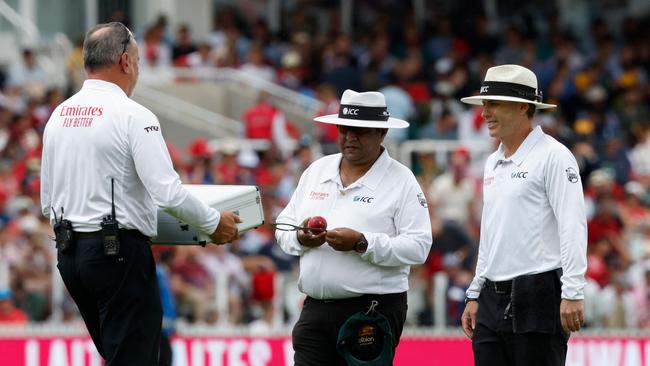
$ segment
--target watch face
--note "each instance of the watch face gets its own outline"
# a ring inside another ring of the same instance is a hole
[[[354,249],[356,251],[360,253],[362,253],[366,251],[368,244],[367,240],[362,236],[360,240],[355,244]]]

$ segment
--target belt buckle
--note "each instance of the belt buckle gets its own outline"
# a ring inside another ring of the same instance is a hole
[[[504,289],[500,289],[498,282],[493,282],[493,285],[495,293],[500,294],[506,294],[507,292],[508,291]]]

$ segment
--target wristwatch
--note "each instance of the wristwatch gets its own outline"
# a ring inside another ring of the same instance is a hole
[[[368,245],[368,241],[367,240],[363,234],[362,233],[358,241],[354,244],[353,249],[355,252],[360,253],[365,253],[367,249]]]
[[[469,302],[474,301],[478,302],[478,298],[468,298],[466,297],[464,302],[465,302],[466,305]]]

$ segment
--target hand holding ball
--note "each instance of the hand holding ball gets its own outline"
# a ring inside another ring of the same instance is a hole
[[[318,234],[326,230],[327,228],[327,223],[325,219],[321,216],[315,216],[310,218],[307,224],[307,227],[311,229],[315,229],[316,230],[311,230],[313,234]]]

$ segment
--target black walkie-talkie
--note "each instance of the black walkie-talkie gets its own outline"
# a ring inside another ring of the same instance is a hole
[[[53,207],[51,207],[54,217],[54,224],[53,228],[55,235],[56,248],[62,253],[66,253],[71,251],[73,245],[74,239],[74,233],[71,222],[68,220],[64,219],[64,210],[61,206],[61,217],[59,220],[57,217],[55,211]]]
[[[114,201],[114,181],[111,177],[111,203],[112,209],[111,214],[104,217],[101,224],[104,249],[105,256],[115,256],[119,254],[120,247],[119,238],[119,226],[116,217]]]

